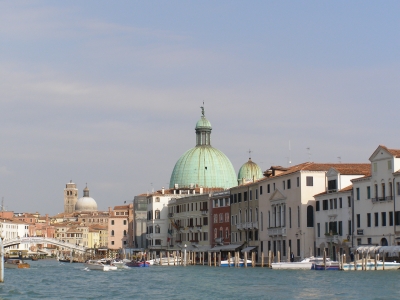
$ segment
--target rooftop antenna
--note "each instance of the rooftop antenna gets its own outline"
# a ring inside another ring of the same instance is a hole
[[[248,152],[249,152],[249,160],[251,160],[251,152],[252,152],[250,148]]]
[[[202,116],[205,116],[204,107],[204,100],[203,102],[203,106],[200,107],[202,111]]]
[[[336,157],[338,158],[340,164],[341,162],[341,156]]]
[[[311,162],[311,154],[310,147],[305,148],[307,149],[308,158],[308,162]]]
[[[289,152],[288,163],[290,167],[291,161],[291,143],[289,139]]]

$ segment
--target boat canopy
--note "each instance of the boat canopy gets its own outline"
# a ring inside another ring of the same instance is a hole
[[[242,254],[244,252],[249,252],[255,248],[256,247],[247,247],[241,250]]]
[[[370,253],[393,253],[400,252],[400,246],[361,246],[356,249],[359,253],[365,253],[363,252]]]
[[[215,247],[209,250],[211,252],[229,251],[234,251],[238,248],[242,246],[239,244],[229,244],[231,245],[227,245],[219,246]]]

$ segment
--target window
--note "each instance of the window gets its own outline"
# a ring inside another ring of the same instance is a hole
[[[291,189],[291,181],[289,178],[287,181],[287,189]]]
[[[275,183],[273,183],[273,189],[275,192],[276,187],[275,189]]]
[[[263,186],[260,186],[260,195],[264,194],[263,193]]]
[[[320,223],[317,223],[317,237],[320,237]]]
[[[297,218],[298,222],[297,226],[299,229],[300,225],[300,208],[298,205],[297,210]]]
[[[114,220],[111,220],[111,225],[114,225]]]
[[[400,195],[400,182],[398,182],[396,183],[397,187],[397,195]]]
[[[381,222],[382,226],[386,226],[386,212],[381,212]]]
[[[333,207],[333,199],[329,199],[330,208],[332,211]]]
[[[255,192],[256,192],[255,196],[255,200],[258,200],[258,189],[256,189]]]
[[[127,220],[124,220],[123,223],[123,225],[126,225],[127,224]]]
[[[297,187],[301,186],[300,185],[300,178],[299,177],[295,178],[297,179]]]
[[[214,231],[214,237],[216,240],[217,236],[217,228],[215,228]]]
[[[283,186],[283,190],[285,190],[285,181],[282,182]]]
[[[291,209],[289,206],[289,228],[292,228],[292,224],[291,219],[292,221],[291,216]]]
[[[329,231],[328,222],[325,222],[325,234],[329,233]]]
[[[337,198],[334,198],[333,203],[334,201],[334,209],[337,209]]]
[[[307,208],[307,227],[314,227],[313,222],[314,222],[313,213],[313,206],[311,205],[310,204]]]
[[[389,213],[389,226],[393,226],[393,213],[391,210]]]
[[[367,199],[371,199],[371,191],[370,186],[367,186]]]
[[[351,198],[352,197],[348,196],[348,207],[351,207]]]
[[[371,213],[367,213],[367,227],[371,227]]]
[[[225,222],[229,222],[229,213],[225,213]]]
[[[111,236],[114,236],[114,230],[111,231]]]
[[[392,168],[392,161],[390,160],[387,161],[388,166],[388,170],[391,170]]]
[[[311,176],[307,176],[306,179],[306,186],[313,186],[313,177]]]
[[[111,245],[114,245],[114,241],[111,241]]]
[[[351,235],[352,233],[352,221],[350,220],[348,220],[348,235]]]
[[[375,213],[374,214],[374,220],[375,222],[374,223],[375,227],[379,226],[379,216],[377,212]]]
[[[300,250],[300,239],[297,239],[297,256],[298,256],[302,255],[300,253],[301,248]]]
[[[219,222],[222,223],[224,222],[224,217],[223,213],[220,213],[219,216]]]
[[[360,228],[361,226],[360,214],[358,214],[356,215],[357,221],[357,228]]]
[[[270,193],[270,184],[268,184],[267,187],[267,193]],[[398,190],[399,191],[400,191],[399,187]]]
[[[263,231],[263,212],[260,213],[261,223],[261,231]]]
[[[249,193],[249,200],[253,200],[252,197],[252,190],[250,190]]]
[[[320,211],[320,202],[318,199],[316,202],[316,211]]]
[[[214,223],[218,223],[218,214],[214,214]]]
[[[203,225],[208,225],[208,217],[204,217],[203,220]]]
[[[328,190],[336,190],[337,188],[337,184],[336,180],[328,180]]]
[[[240,203],[242,200],[242,196],[241,198],[242,194],[240,193],[238,193],[238,202]]]
[[[323,200],[323,210],[328,210],[328,200]]]
[[[123,236],[125,236],[126,238],[127,232],[125,229],[123,232]]]
[[[377,163],[375,163],[377,162],[373,163],[373,172],[377,172]]]
[[[338,232],[339,236],[342,236],[343,234],[342,221],[339,221],[338,223],[339,229],[338,227],[339,231]]]
[[[243,201],[247,201],[248,200],[247,195],[248,197],[247,192],[244,192],[243,195]]]
[[[361,238],[357,238],[357,245],[360,246],[362,242],[362,239]]]
[[[358,188],[356,188],[356,200],[360,200],[360,189]]]

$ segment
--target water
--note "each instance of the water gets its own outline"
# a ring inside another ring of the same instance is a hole
[[[0,285],[0,299],[58,299],[62,298],[79,299],[211,299],[362,299],[400,299],[400,291],[398,284],[400,277],[400,271],[306,271],[272,270],[265,268],[225,268],[201,266],[173,267],[163,267],[155,266],[148,268],[134,268],[109,272],[93,271],[86,271],[83,264],[60,263],[54,260],[43,260],[30,263],[31,269],[5,269],[5,282]]]

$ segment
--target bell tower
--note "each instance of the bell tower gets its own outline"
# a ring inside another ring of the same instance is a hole
[[[76,188],[76,184],[72,182],[72,179],[70,182],[66,184],[66,188],[64,190],[64,213],[73,213],[75,210],[75,205],[78,199],[78,189]]]

